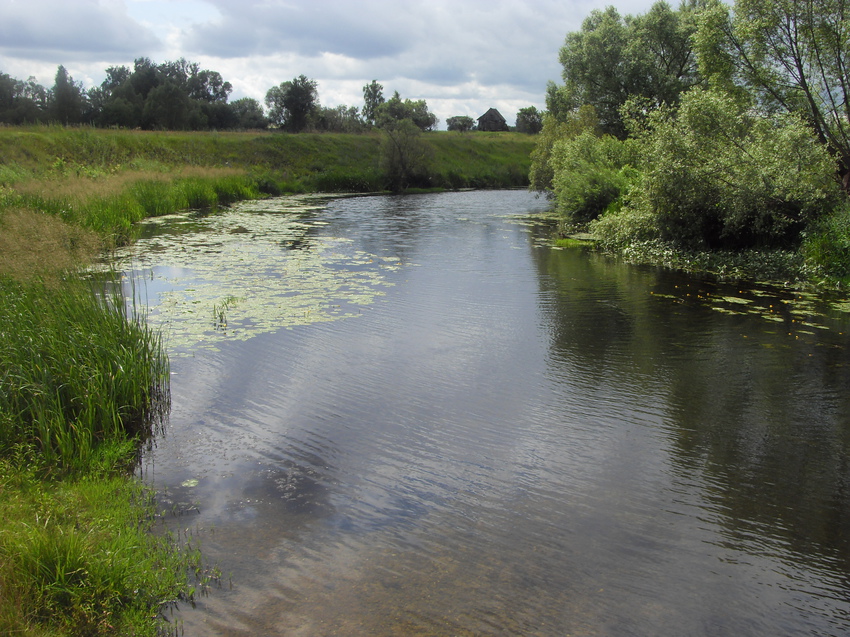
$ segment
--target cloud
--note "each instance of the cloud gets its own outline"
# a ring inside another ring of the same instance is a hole
[[[115,2],[99,2],[95,0],[84,0],[72,2],[65,0],[6,0],[0,13],[0,53],[6,56],[38,60],[55,60],[60,57],[59,63],[72,59],[102,59],[110,57],[123,58],[155,54],[161,47],[161,43],[154,33],[129,17],[123,4]]]
[[[195,54],[212,58],[269,57],[290,54],[303,65],[301,69],[292,68],[292,76],[302,73],[328,80],[342,77],[376,78],[390,85],[410,78],[440,87],[474,83],[511,85],[542,95],[547,79],[558,79],[557,51],[568,28],[564,3],[544,1],[523,3],[474,0],[460,1],[437,0],[427,3],[402,3],[373,0],[362,1],[318,0],[311,2],[235,2],[212,0],[220,18],[187,29],[184,47]]]
[[[409,47],[409,32],[399,24],[402,13],[389,4],[381,2],[356,2],[333,0],[310,2],[296,1],[290,2],[258,1],[235,2],[223,0],[210,0],[222,17],[211,22],[194,26],[187,31],[186,46],[202,54],[220,57],[263,55],[288,52],[307,57],[315,57],[328,53],[364,60],[397,55]]]
[[[478,115],[495,105],[511,123],[518,108],[533,105],[543,108],[547,80],[560,81],[559,50],[568,32],[577,30],[593,8],[603,9],[611,0],[430,0],[426,3],[389,0],[27,0],[0,0],[0,69],[21,78],[34,74],[42,83],[51,84],[59,63],[88,86],[101,83],[107,66],[129,64],[139,56],[159,62],[185,57],[219,73],[235,87],[231,99],[247,96],[262,101],[268,89],[302,74],[317,81],[323,105],[362,105],[362,86],[375,78],[384,85],[387,96],[397,89],[404,98],[424,99],[441,120],[460,114]],[[655,0],[619,0],[617,6],[622,14],[645,12]]]

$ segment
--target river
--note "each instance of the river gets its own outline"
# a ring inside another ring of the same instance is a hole
[[[553,249],[547,202],[523,191],[482,191],[390,197],[290,198],[240,204],[212,214],[187,213],[149,222],[140,241],[117,258],[166,338],[172,367],[170,420],[143,459],[138,473],[156,488],[165,527],[194,544],[222,576],[168,617],[186,635],[846,635],[850,630],[850,321],[845,306],[777,287],[723,283],[658,269],[630,266],[585,249]]]

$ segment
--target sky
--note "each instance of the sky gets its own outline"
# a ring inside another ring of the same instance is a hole
[[[263,103],[266,92],[272,87],[303,74],[316,81],[322,106],[363,106],[363,86],[374,79],[383,85],[385,98],[398,91],[402,98],[425,99],[443,129],[448,116],[467,115],[477,118],[493,106],[513,125],[518,110],[531,105],[543,110],[547,81],[562,81],[558,53],[568,32],[579,30],[589,12],[613,4],[623,14],[644,14],[654,0],[431,0],[425,1],[383,0],[0,0],[0,71],[22,80],[34,75],[39,84],[52,87],[59,64],[87,88],[101,83],[109,66],[132,65],[136,58],[147,57],[156,63],[183,58],[219,73],[234,86],[229,100],[250,96]]]

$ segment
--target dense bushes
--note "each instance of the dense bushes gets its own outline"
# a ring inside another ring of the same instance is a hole
[[[834,177],[835,166],[825,147],[818,142],[800,119],[792,115],[779,115],[768,118],[721,92],[696,90],[683,96],[680,108],[675,113],[655,112],[644,129],[637,137],[642,177],[639,187],[632,193],[630,206],[654,216],[660,238],[685,248],[736,249],[755,247],[796,247],[801,239],[801,232],[824,210],[836,204],[840,194]]]
[[[547,115],[533,158],[530,179],[533,188],[553,194],[567,223],[587,223],[604,246],[650,261],[668,263],[684,261],[668,257],[678,251],[690,263],[702,262],[697,252],[714,252],[734,261],[733,254],[773,252],[806,256],[800,275],[850,277],[850,226],[846,209],[850,166],[847,46],[841,46],[850,16],[843,3],[787,2],[736,0],[734,9],[716,1],[683,3],[677,11],[659,1],[643,16],[621,16],[613,7],[591,13],[578,32],[568,34],[560,54],[564,83],[547,87]],[[616,135],[622,142],[600,135],[600,130]],[[783,257],[777,261],[791,266],[796,260]]]
[[[552,150],[553,182],[558,208],[572,222],[583,223],[593,220],[629,190],[630,183],[636,178],[633,153],[634,145],[631,140],[622,141],[610,135],[600,136],[589,130],[585,130],[575,136],[556,142]]]
[[[552,191],[562,214],[569,223],[587,224],[605,247],[621,251],[636,243],[693,253],[700,250],[803,249],[811,271],[838,277],[850,275],[850,225],[842,203],[844,197],[837,181],[835,160],[799,117],[791,114],[762,114],[747,101],[718,90],[697,90],[683,94],[679,108],[641,109],[634,104],[627,105],[632,136],[622,141],[588,129],[553,141],[548,164],[552,171]]]

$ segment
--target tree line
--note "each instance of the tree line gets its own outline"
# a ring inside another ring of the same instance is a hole
[[[0,123],[16,125],[51,122],[66,125],[84,124],[96,126],[154,130],[225,130],[278,128],[288,131],[362,132],[376,127],[383,128],[388,122],[410,119],[422,131],[434,130],[439,122],[424,100],[402,99],[397,90],[388,100],[384,96],[384,87],[375,80],[363,87],[364,102],[362,107],[343,105],[327,108],[320,104],[316,81],[301,75],[269,89],[265,97],[265,110],[258,100],[246,97],[229,102],[232,86],[218,72],[200,68],[199,64],[182,59],[157,64],[146,58],[137,58],[132,66],[113,66],[106,69],[106,77],[100,85],[87,90],[68,73],[64,66],[58,66],[53,87],[39,85],[32,76],[25,81],[0,72]],[[542,114],[534,106],[519,110],[516,130],[536,134],[542,127]],[[475,121],[470,116],[458,116],[447,119],[448,129],[463,132],[475,129]]]
[[[106,77],[100,85],[87,90],[68,73],[64,66],[58,66],[53,87],[45,88],[31,77],[25,81],[0,72],[0,123],[15,125],[52,122],[67,125],[83,124],[105,127],[137,128],[151,130],[218,130],[279,128],[291,132],[306,131],[359,132],[400,119],[411,119],[420,130],[433,130],[439,122],[423,100],[402,99],[396,91],[390,99],[383,98],[383,86],[375,81],[364,87],[364,107],[352,106],[323,107],[319,100],[316,81],[303,75],[269,89],[265,97],[266,110],[258,100],[246,97],[229,102],[232,86],[218,72],[201,68],[199,64],[182,59],[157,64],[146,58],[137,58],[132,66],[114,66],[106,69]]]
[[[731,250],[773,248],[800,250],[821,274],[850,276],[850,95],[849,50],[845,44],[850,27],[850,6],[839,0],[736,0],[731,7],[717,0],[684,0],[677,9],[659,1],[641,16],[621,15],[614,6],[591,12],[579,31],[568,33],[559,54],[564,84],[548,83],[542,130],[534,156],[531,177],[533,188],[551,193],[569,223],[589,226],[612,247],[644,243],[686,250]]]

